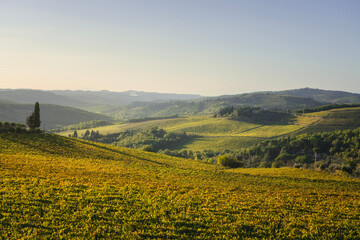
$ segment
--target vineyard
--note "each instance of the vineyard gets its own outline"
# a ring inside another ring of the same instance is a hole
[[[299,169],[240,169],[232,170],[191,160],[175,158],[163,155],[84,141],[47,134],[0,134],[0,233],[3,239],[161,239],[252,239],[256,238],[269,239],[273,238],[300,239],[360,239],[360,181],[343,174],[331,175],[321,172]]]

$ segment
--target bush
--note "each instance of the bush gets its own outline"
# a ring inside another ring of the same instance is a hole
[[[223,155],[218,157],[218,164],[223,165],[221,166],[233,168],[241,167],[243,166],[242,162],[238,161],[236,158],[228,156],[229,155]]]
[[[149,152],[155,152],[154,148],[150,145],[146,145],[144,146],[143,146],[141,150]]]

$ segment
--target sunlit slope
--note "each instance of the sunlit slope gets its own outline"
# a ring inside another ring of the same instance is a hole
[[[250,123],[230,120],[226,118],[214,118],[210,116],[193,116],[191,117],[182,118],[166,119],[154,120],[138,122],[129,122],[123,123],[107,126],[94,128],[90,130],[98,131],[102,134],[114,133],[127,130],[133,130],[149,128],[153,127],[157,127],[162,128],[169,132],[185,132],[189,134],[192,134],[204,136],[233,136],[248,130],[258,127],[262,125]],[[58,134],[65,136],[69,134],[73,133],[73,131],[65,131]],[[79,130],[78,133],[82,134],[87,130]]]
[[[249,147],[261,141],[266,140],[263,138],[253,137],[231,136],[226,136],[222,137],[203,137],[197,138],[187,142],[179,147],[178,150],[183,149],[197,151],[211,150],[216,151],[232,150],[234,151],[238,150],[243,147]]]
[[[98,238],[115,239],[202,239],[305,238],[352,239],[360,237],[360,182],[345,176],[322,174],[296,169],[263,169],[229,170],[189,160],[175,158],[133,150],[80,141],[52,135],[22,135],[0,134],[0,234],[4,239],[39,238],[94,239]]]
[[[318,132],[334,131],[339,130],[352,129],[360,127],[360,107],[354,107],[350,108],[335,109],[324,111],[303,114],[303,118],[313,119],[317,119],[316,124],[312,124],[307,128],[303,129],[302,133],[303,132],[311,133]]]
[[[127,130],[138,130],[156,127],[162,128],[169,132],[184,133],[199,136],[178,147],[177,149],[183,149],[199,151],[209,149],[222,151],[226,149],[233,150],[238,150],[239,148],[251,146],[253,144],[268,138],[278,137],[296,132],[319,120],[317,117],[297,116],[293,121],[288,124],[274,124],[268,125],[252,123],[241,121],[231,120],[227,118],[216,118],[208,115],[206,116],[193,116],[184,118],[162,119],[137,122],[129,122],[89,129],[90,130],[98,131],[102,134],[108,134],[115,133]],[[58,134],[65,136],[73,133],[73,131],[65,131]],[[79,137],[87,130],[78,130]]]

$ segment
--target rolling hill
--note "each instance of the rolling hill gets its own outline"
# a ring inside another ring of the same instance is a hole
[[[83,238],[128,239],[260,239],[282,238],[301,239],[325,238],[332,239],[355,239],[360,236],[359,203],[360,181],[343,175],[334,175],[302,169],[240,169],[232,170],[191,160],[175,158],[162,155],[89,142],[46,134],[0,134],[0,166],[0,235],[8,239]]]
[[[287,124],[282,123],[266,124],[252,123],[244,121],[231,120],[225,117],[219,118],[215,118],[211,116],[206,115],[202,116],[194,116],[179,118],[160,119],[138,122],[128,122],[88,129],[98,131],[102,134],[112,134],[126,131],[127,130],[135,130],[137,131],[157,127],[166,130],[167,132],[182,133],[196,136],[185,143],[177,146],[175,149],[179,150],[184,149],[197,151],[209,149],[216,150],[238,150],[243,147],[247,147],[257,142],[270,138],[272,138],[296,132],[318,120],[318,118],[299,116],[295,119],[290,119]],[[67,136],[74,131],[65,131],[58,134]],[[83,135],[87,129],[78,130],[79,136]]]
[[[360,103],[360,94],[355,93],[351,93],[343,91],[335,91],[318,89],[308,88],[303,88],[301,89],[287,90],[283,91],[273,92],[272,93],[276,94],[293,96],[305,98],[310,98],[321,102],[336,103]]]
[[[47,128],[47,130],[81,122],[93,120],[112,120],[112,118],[101,114],[93,113],[78,109],[74,108],[56,105],[50,104],[40,104],[40,114],[42,123],[41,125],[41,129]],[[33,112],[34,108],[34,104],[21,104],[0,102],[0,122],[9,122],[26,123],[26,118]]]
[[[289,118],[287,122],[281,122],[269,124],[265,123],[242,121],[244,120],[233,120],[226,117],[216,118],[208,115],[148,120],[133,122],[125,122],[89,129],[90,130],[98,131],[102,134],[112,134],[122,132],[129,130],[141,131],[147,129],[158,127],[168,132],[183,133],[197,136],[185,142],[180,144],[173,150],[183,150],[202,151],[210,149],[217,151],[223,151],[227,149],[233,151],[237,151],[242,148],[247,147],[267,139],[273,139],[279,137],[307,133],[311,133],[351,129],[360,127],[360,107],[334,109],[312,113],[300,114],[293,118]],[[67,136],[73,133],[73,130],[58,133],[61,135]],[[83,135],[87,129],[78,130],[79,136]]]
[[[200,98],[200,95],[184,94],[158,93],[152,92],[130,91],[121,92],[101,91],[87,91],[79,90],[75,91],[67,90],[44,90],[22,89],[0,89],[0,100],[6,100],[18,103],[30,103],[39,102],[45,104],[53,104],[73,107],[87,109],[106,109],[110,106],[126,105],[127,104],[138,101],[157,101],[180,100],[184,100]]]
[[[345,107],[347,108],[334,109],[323,111],[311,113],[302,114],[303,117],[307,117],[309,119],[313,118],[314,119],[318,119],[315,124],[313,124],[302,130],[301,133],[306,133],[323,132],[341,130],[350,129],[354,129],[360,127],[360,107],[350,107],[352,108]]]
[[[74,99],[64,96],[59,95],[49,91],[40,90],[24,89],[0,89],[0,100],[5,101],[10,101],[14,103],[28,104],[32,104],[38,102],[41,104],[52,104],[79,108],[86,107],[90,107],[91,103]]]
[[[80,108],[94,112],[110,115],[119,120],[125,120],[148,117],[161,117],[173,115],[186,116],[196,115],[213,114],[218,111],[221,107],[232,106],[236,107],[241,106],[260,107],[264,109],[273,109],[292,110],[306,108],[311,108],[324,105],[331,103],[356,103],[360,102],[360,94],[337,91],[332,91],[317,89],[305,88],[300,89],[272,92],[264,92],[250,93],[235,95],[227,95],[215,97],[201,97],[200,95],[182,94],[155,93],[135,91],[117,92],[105,91],[82,91],[58,90],[48,91],[25,89],[18,89],[14,90],[4,89],[0,89],[0,100],[11,101],[19,103],[33,103],[37,101],[43,104],[47,103]]]
[[[125,120],[137,118],[152,117],[160,117],[172,115],[187,116],[213,114],[219,111],[220,107],[233,106],[237,107],[240,106],[245,106],[260,107],[264,109],[273,109],[292,110],[302,108],[310,108],[320,106],[325,104],[312,99],[289,96],[255,93],[257,94],[245,94],[233,96],[225,96],[192,100],[184,101],[151,102],[138,102],[123,106],[108,109],[104,113],[114,116],[114,118],[121,120]]]

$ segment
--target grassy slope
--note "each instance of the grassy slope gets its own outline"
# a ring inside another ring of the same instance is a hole
[[[266,125],[230,120],[226,118],[214,118],[210,116],[195,116],[183,118],[165,119],[156,120],[133,123],[124,123],[92,129],[103,134],[114,133],[130,129],[142,129],[154,127],[159,127],[164,129],[169,132],[175,132],[191,134],[199,136],[199,137],[190,141],[183,145],[177,147],[177,149],[198,150],[204,150],[208,149],[217,150],[236,150],[243,147],[247,147],[259,141],[269,138],[274,138],[291,134],[331,131],[356,128],[360,126],[360,107],[352,108],[337,109],[313,113],[304,114],[295,118],[292,123],[286,124],[280,124]],[[59,133],[65,136],[72,133],[72,131]],[[79,135],[83,134],[86,130],[79,130]]]
[[[175,158],[133,150],[76,140],[53,135],[8,135],[0,134],[0,149],[0,234],[5,238],[97,238],[142,239],[146,238],[207,239],[282,238],[355,238],[360,236],[360,181],[344,177],[297,169],[249,169],[229,170],[188,160]]]
[[[294,132],[318,120],[318,118],[300,116],[295,119],[294,122],[288,125],[265,125],[232,120],[225,118],[214,118],[208,115],[204,116],[196,116],[181,118],[155,120],[133,123],[122,123],[109,126],[95,128],[91,130],[99,131],[102,134],[116,133],[117,132],[133,129],[142,129],[154,127],[162,128],[169,132],[176,132],[180,133],[185,132],[189,134],[200,136],[182,146],[178,146],[178,150],[184,148],[190,150],[203,150],[207,149],[218,150],[225,150],[223,149],[235,150],[243,147],[247,147],[254,143],[262,140],[268,138],[280,136]],[[58,134],[65,136],[73,133],[73,131],[65,131]],[[77,133],[82,134],[87,130],[79,130]]]
[[[354,129],[360,127],[360,107],[355,107],[353,108],[349,108],[335,109],[331,110],[312,113],[303,114],[303,117],[306,117],[310,119],[317,119],[315,124],[308,127],[302,130],[301,133],[310,133],[321,132],[341,130],[350,129]]]

